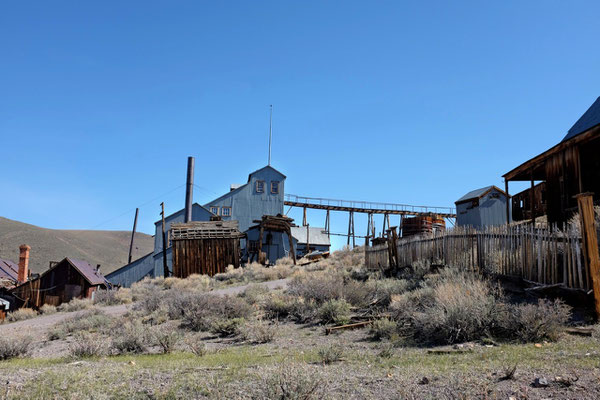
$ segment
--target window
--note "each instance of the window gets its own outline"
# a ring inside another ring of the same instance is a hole
[[[279,182],[277,181],[271,181],[271,193],[274,194],[278,194],[279,192]]]
[[[217,206],[211,206],[210,208],[210,212],[214,214],[215,215],[219,215],[219,207]]]
[[[227,217],[231,216],[231,207],[222,207],[221,210],[221,216]]]
[[[260,180],[257,180],[256,183],[256,193],[264,193],[265,189],[265,182]]]

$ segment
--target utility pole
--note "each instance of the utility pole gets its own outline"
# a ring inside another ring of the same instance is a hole
[[[167,263],[167,246],[165,228],[164,202],[161,202],[160,206],[161,206],[162,228],[162,232],[163,254],[163,262],[164,276],[165,278],[169,276],[169,271]]]
[[[271,163],[271,157],[272,137],[272,119],[273,109],[273,105],[270,105],[270,118],[269,135],[269,139],[268,158],[268,164],[270,167]]]
[[[139,209],[140,208],[136,208],[132,232],[130,245],[128,259],[128,263],[129,265],[132,261],[132,254],[134,243],[134,238],[136,230],[138,217]]]

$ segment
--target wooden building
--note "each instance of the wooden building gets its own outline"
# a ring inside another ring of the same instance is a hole
[[[187,223],[175,224],[171,226],[170,236],[173,244],[173,276],[180,278],[185,278],[193,274],[203,274],[211,276],[224,272],[229,265],[239,268],[241,255],[240,246],[240,239],[244,236],[239,230],[237,221],[220,221],[195,221]]]
[[[484,228],[490,226],[504,225],[506,221],[505,207],[508,202],[507,195],[502,190],[493,185],[470,191],[455,202],[456,208],[456,225],[461,226],[470,226],[476,228]]]
[[[254,220],[258,225],[251,227],[246,231],[247,243],[246,253],[244,257],[248,262],[257,261],[263,264],[274,265],[279,258],[290,257],[296,264],[295,245],[291,230],[294,225],[293,219],[281,214],[275,216],[271,215],[263,215],[260,220]]]
[[[94,267],[87,262],[74,259],[66,258],[61,261],[53,265],[38,277],[28,280],[9,291],[20,301],[19,307],[38,308],[45,304],[55,305],[56,306],[69,301],[75,298],[90,298],[95,291],[99,289],[105,289],[110,285],[99,271],[99,267]]]
[[[600,97],[592,105],[571,128],[561,142],[544,152],[520,165],[504,175],[506,193],[508,194],[509,182],[520,181],[530,182],[530,188],[512,197],[512,221],[534,220],[538,216],[547,215],[548,223],[556,223],[561,227],[577,210],[577,201],[574,196],[581,193],[589,192],[594,193],[594,200],[598,200],[600,195]],[[508,202],[505,211],[508,218],[510,215],[510,208]]]

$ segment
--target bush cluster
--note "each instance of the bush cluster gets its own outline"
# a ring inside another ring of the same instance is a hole
[[[14,337],[0,336],[0,360],[5,360],[13,358],[27,355],[30,349],[32,338],[27,336],[23,337]]]

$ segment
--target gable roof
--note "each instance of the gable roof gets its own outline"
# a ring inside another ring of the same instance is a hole
[[[18,265],[11,261],[10,260],[0,259],[0,280],[10,280],[17,281],[18,277]]]
[[[264,170],[266,169],[270,169],[277,173],[283,177],[283,179],[286,179],[286,176],[282,173],[276,169],[269,165],[266,166],[261,168],[249,174],[248,181],[249,182],[251,181],[251,177],[259,172]]]
[[[455,204],[461,203],[467,201],[485,196],[486,194],[495,189],[506,196],[506,194],[504,191],[493,185],[489,186],[487,186],[482,188],[471,191],[466,194],[456,201]]]
[[[314,227],[309,227],[309,245],[319,245],[330,246],[330,240],[325,231],[324,228]],[[291,227],[292,237],[302,244],[306,244],[307,240],[307,229],[305,225],[301,227]]]
[[[562,142],[566,141],[600,124],[600,96],[596,100],[571,128],[569,130],[567,134],[563,139]]]
[[[104,276],[94,267],[86,261],[68,258],[62,261],[67,261],[82,274],[83,277],[92,285],[96,285],[105,284],[106,280]]]

